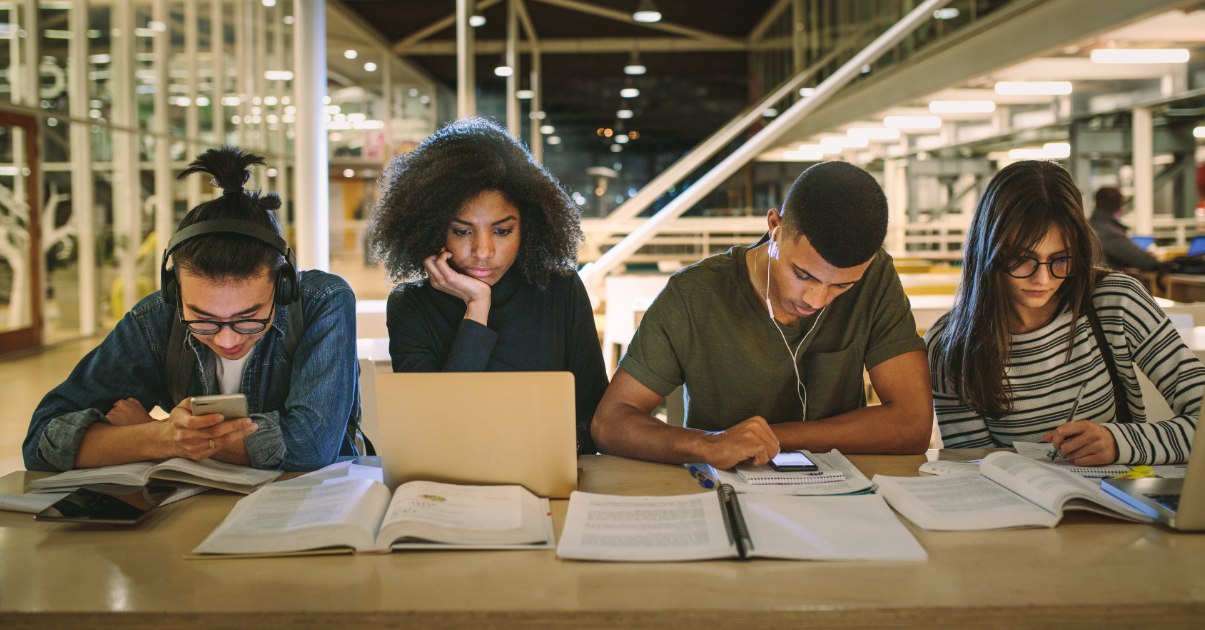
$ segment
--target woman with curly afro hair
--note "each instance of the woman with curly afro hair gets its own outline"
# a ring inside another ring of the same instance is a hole
[[[582,453],[596,452],[589,433],[594,412],[608,384],[590,302],[576,269],[577,247],[582,238],[578,209],[558,184],[505,129],[483,118],[467,118],[447,124],[408,154],[394,158],[378,181],[378,199],[371,212],[368,243],[396,286],[388,300],[387,319],[394,372],[569,371],[575,375],[578,449]]]

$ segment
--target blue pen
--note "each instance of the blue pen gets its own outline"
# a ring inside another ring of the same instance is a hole
[[[715,484],[713,480],[701,470],[692,464],[689,468],[690,473],[696,478],[701,486],[708,489],[713,488]]]

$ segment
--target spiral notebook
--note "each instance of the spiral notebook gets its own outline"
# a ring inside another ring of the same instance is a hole
[[[776,470],[769,464],[759,466],[744,464],[736,466],[735,470],[746,483],[753,485],[812,485],[845,481],[845,473],[836,470],[807,451],[801,451],[817,464],[818,470],[807,472],[800,471],[794,472],[785,472]]]
[[[1049,456],[1053,450],[1053,445],[1046,443],[1014,442],[1012,446],[1022,456],[1050,465],[1058,467],[1086,478],[1097,479],[1111,478],[1130,471],[1131,467],[1121,464],[1117,464],[1094,466],[1077,466],[1070,460],[1058,453],[1053,459]]]

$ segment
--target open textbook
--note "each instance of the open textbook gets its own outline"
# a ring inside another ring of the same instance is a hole
[[[1098,484],[1059,467],[1047,465],[1014,453],[996,452],[985,457],[979,466],[980,473],[957,473],[925,477],[891,477],[876,475],[873,480],[879,485],[879,492],[892,507],[921,528],[929,530],[973,530],[1027,527],[1053,527],[1060,521],[1065,510],[1086,510],[1121,519],[1143,522],[1155,521],[1105,493]]]
[[[414,480],[399,487],[392,498],[386,485],[373,480],[349,475],[342,480],[328,479],[317,485],[272,484],[239,501],[222,523],[193,553],[242,556],[289,555],[308,552],[341,553],[387,553],[393,549],[410,548],[480,549],[551,548],[555,545],[549,504],[519,486],[466,486]]]
[[[245,494],[249,494],[280,476],[280,471],[255,469],[250,467],[224,463],[211,459],[196,461],[180,458],[173,458],[156,462],[142,462],[89,469],[79,469],[32,481],[28,484],[33,492],[61,492],[68,489],[73,490],[87,485],[110,484],[129,486],[145,486],[153,480],[182,482]]]
[[[874,484],[837,450],[833,450],[827,453],[808,453],[809,458],[817,465],[819,472],[833,472],[842,474],[844,478],[818,483],[782,484],[758,484],[750,483],[736,470],[719,470],[705,464],[695,464],[722,484],[730,485],[739,493],[779,494],[786,495],[836,495],[866,492],[874,489]],[[751,471],[768,472],[772,469],[768,466],[750,467]]]
[[[731,558],[770,558],[804,560],[926,560],[925,551],[879,496],[812,497],[769,494],[738,494],[731,486],[722,485],[714,492],[673,496],[619,496],[572,492],[568,512],[556,554],[565,559],[612,561],[680,561]]]

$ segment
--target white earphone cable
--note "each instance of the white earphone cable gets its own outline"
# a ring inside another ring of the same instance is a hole
[[[806,421],[807,402],[807,389],[802,380],[798,367],[798,353],[819,322],[825,307],[821,308],[811,327],[798,344],[796,350],[792,352],[784,333],[774,317],[770,296],[770,275],[771,257],[767,250],[767,271],[764,295],[771,322],[779,333],[789,354],[792,358],[792,364],[797,380],[796,394],[801,403],[802,415],[802,420]],[[771,234],[771,244],[777,229],[777,227]],[[755,266],[757,257],[755,252],[754,260]],[[802,388],[802,395],[799,393]]]

